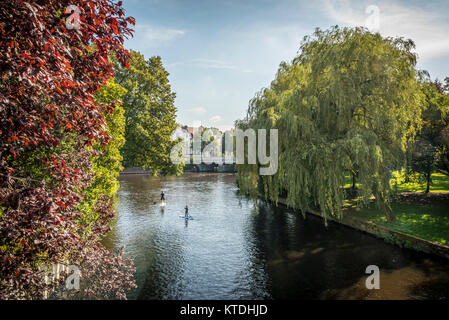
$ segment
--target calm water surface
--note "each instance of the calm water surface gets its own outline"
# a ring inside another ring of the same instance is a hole
[[[114,228],[104,242],[110,249],[124,247],[124,255],[135,260],[137,288],[128,294],[128,299],[449,299],[449,263],[444,260],[395,247],[373,237],[333,223],[326,230],[321,219],[308,215],[305,221],[301,215],[288,209],[276,208],[262,202],[256,204],[252,201],[239,195],[232,174],[187,174],[181,177],[156,178],[142,175],[129,175],[120,177],[121,188],[118,194],[118,216]],[[365,290],[366,270],[367,265],[378,265],[381,271],[380,290]],[[187,222],[179,217],[187,203],[194,220]],[[159,204],[160,192],[163,188],[166,194],[166,208],[161,208]]]

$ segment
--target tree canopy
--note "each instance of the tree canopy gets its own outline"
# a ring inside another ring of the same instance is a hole
[[[147,60],[140,52],[132,51],[132,60],[128,69],[117,65],[116,81],[128,91],[123,97],[123,105],[125,112],[125,144],[122,150],[125,167],[141,167],[155,173],[159,171],[166,173],[180,173],[183,166],[171,164],[170,151],[176,144],[171,135],[176,128],[176,109],[174,105],[175,95],[171,90],[168,78],[169,73],[164,68],[160,57],[152,57]]]
[[[279,170],[275,175],[258,177],[256,165],[237,165],[239,186],[245,192],[254,194],[262,191],[268,199],[278,202],[279,196],[285,196],[288,205],[304,211],[318,209],[324,216],[341,217],[344,191],[345,176],[354,174],[359,181],[358,199],[364,204],[374,194],[379,205],[391,222],[394,218],[388,203],[390,191],[389,180],[391,171],[403,164],[407,144],[413,139],[420,126],[422,95],[416,76],[416,56],[413,52],[413,41],[400,38],[385,38],[377,33],[371,33],[362,28],[333,28],[323,31],[318,28],[312,36],[305,37],[298,54],[291,63],[281,63],[275,79],[269,88],[264,89],[250,101],[247,118],[237,123],[240,128],[268,129],[276,127],[279,131]]]
[[[98,241],[108,228],[108,223],[114,215],[111,199],[113,188],[94,191],[91,183],[101,178],[111,181],[103,171],[112,170],[112,176],[117,171],[116,149],[120,142],[118,123],[108,115],[121,112],[114,101],[95,96],[113,75],[113,66],[108,60],[111,52],[122,65],[127,66],[130,54],[123,46],[124,40],[132,35],[133,18],[126,17],[121,2],[93,0],[61,0],[31,1],[1,0],[0,5],[0,229],[0,299],[42,298],[45,290],[52,292],[60,283],[44,283],[45,269],[57,263],[78,265],[85,279],[97,279],[77,293],[89,298],[97,298],[106,294],[110,297],[124,298],[126,290],[132,287],[132,266],[129,261],[106,250]],[[72,15],[65,10],[72,5],[78,7],[80,14],[79,28],[69,28],[66,22]],[[98,159],[107,148],[109,142],[113,144],[108,157],[109,163]]]
[[[418,173],[419,177],[426,183],[426,192],[429,192],[432,181],[431,176],[433,172],[438,171],[443,173],[449,175],[449,162],[445,161],[447,157],[448,143],[445,138],[445,134],[449,125],[448,117],[449,99],[444,85],[438,81],[431,81],[429,75],[422,71],[421,75],[420,84],[425,98],[422,107],[422,126],[416,138],[416,141],[410,146],[409,173]]]

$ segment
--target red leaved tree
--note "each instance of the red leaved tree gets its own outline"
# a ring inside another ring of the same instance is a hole
[[[113,74],[113,66],[108,62],[109,54],[114,53],[119,61],[126,66],[131,56],[123,45],[125,39],[132,36],[130,24],[134,25],[134,19],[125,15],[121,2],[115,3],[109,0],[0,0],[0,298],[41,298],[44,290],[54,290],[54,284],[44,284],[41,272],[42,266],[60,262],[78,264],[82,274],[102,274],[101,280],[90,282],[91,287],[86,289],[86,298],[97,298],[100,293],[112,298],[125,298],[124,293],[134,285],[130,275],[133,270],[129,260],[112,254],[98,244],[98,237],[107,231],[107,223],[112,219],[114,212],[110,204],[105,204],[103,208],[99,208],[100,215],[96,225],[88,229],[81,223],[83,214],[76,209],[82,198],[82,190],[88,186],[92,178],[90,171],[90,159],[94,151],[88,147],[95,143],[107,144],[108,136],[104,129],[103,113],[113,111],[113,105],[95,105],[95,93]],[[107,294],[103,292],[104,287],[109,289]]]

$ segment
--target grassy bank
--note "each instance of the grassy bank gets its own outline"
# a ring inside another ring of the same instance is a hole
[[[447,203],[435,201],[440,198],[447,197],[445,193],[449,193],[449,177],[439,173],[432,174],[432,185],[430,189],[430,194],[427,198],[424,193],[427,186],[416,177],[411,176],[407,182],[404,174],[400,172],[394,172],[391,182],[392,189],[399,193],[413,193],[417,197],[407,197],[413,201],[400,201],[405,199],[401,196],[391,205],[397,221],[387,224],[385,216],[373,203],[367,208],[361,208],[349,207],[346,212],[349,216],[365,221],[377,224],[400,232],[445,245],[449,245],[449,207]],[[350,187],[348,176],[346,187]]]
[[[430,205],[403,203],[393,203],[392,208],[397,220],[392,223],[387,223],[384,214],[373,204],[367,208],[357,209],[352,208],[347,210],[347,213],[353,217],[384,226],[388,228],[418,237],[423,239],[442,244],[449,245],[449,207],[442,205]]]

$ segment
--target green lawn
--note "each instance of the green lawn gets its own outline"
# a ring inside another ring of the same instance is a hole
[[[405,183],[401,183],[403,180],[403,176],[399,173],[395,172],[394,175],[396,174],[398,178],[391,181],[391,185],[393,189],[399,192],[411,191],[420,192],[424,192],[426,188],[425,183],[420,183],[417,179],[413,179],[414,181],[409,182]],[[440,173],[432,173],[432,183],[430,187],[430,192],[449,192],[449,177]]]
[[[397,221],[393,223],[387,223],[384,215],[373,203],[370,207],[357,210],[349,208],[347,213],[355,217],[378,224],[386,226],[392,229],[424,239],[449,245],[449,207],[441,205],[425,205],[401,203],[395,203],[391,206],[396,217]]]
[[[424,192],[426,188],[426,184],[422,182],[421,183],[417,177],[411,177],[409,182],[405,182],[405,175],[399,171],[393,172],[393,177],[390,182],[391,188],[396,191],[401,192],[411,191],[416,192]],[[430,188],[430,192],[449,192],[449,176],[439,173],[432,173],[432,183]],[[345,178],[345,183],[344,188],[352,188],[352,178],[348,174]],[[360,185],[356,183],[356,187]]]
[[[355,217],[378,224],[383,225],[395,230],[427,240],[449,245],[449,206],[440,204],[419,204],[401,203],[397,202],[392,204],[392,208],[397,220],[393,223],[386,223],[385,215],[373,204],[366,208],[355,209],[354,207],[348,206],[347,213]],[[395,171],[390,182],[391,188],[398,192],[424,192],[426,188],[425,183],[420,182],[417,176],[411,177],[406,183],[404,173],[400,171]],[[432,184],[429,192],[449,192],[449,177],[440,173],[434,173],[432,176]],[[352,188],[352,178],[348,175],[345,179],[345,188]]]

